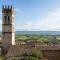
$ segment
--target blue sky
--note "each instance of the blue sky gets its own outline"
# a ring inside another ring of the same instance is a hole
[[[22,31],[60,31],[60,0],[12,0],[13,4],[12,2],[13,7],[14,6],[15,11],[14,16],[15,14],[15,23],[14,21],[15,25],[15,30]],[[1,29],[1,25],[2,17],[1,19],[2,16],[1,12],[2,8],[1,10],[2,6],[2,3],[3,5],[2,0],[0,2],[0,31],[2,28]],[[7,1],[3,4],[8,4],[6,5],[11,4],[11,1],[10,3],[11,0],[9,1],[10,0],[4,0]]]

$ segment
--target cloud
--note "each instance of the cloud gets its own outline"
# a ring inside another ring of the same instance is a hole
[[[46,16],[48,17],[46,17],[41,21],[40,22],[42,24],[39,24],[39,21],[38,23],[39,25],[44,26],[42,27],[46,29],[44,30],[59,30],[60,28],[60,8],[56,8],[58,9],[55,9]]]
[[[32,29],[33,25],[31,22],[23,22],[25,23],[20,23],[16,24],[18,23],[14,24],[17,26],[14,27],[18,27],[15,29],[20,30],[21,29],[26,30],[24,29],[28,30]]]
[[[39,30],[60,30],[60,8],[56,8],[58,9],[54,9],[51,13],[50,11],[49,14],[44,18],[40,21],[39,19],[38,22],[36,24],[38,31],[40,27],[41,29]]]
[[[42,31],[48,30],[52,30],[50,31],[54,30],[58,30],[59,32],[60,28],[60,8],[57,8],[48,13],[46,17],[44,17],[40,20],[41,19],[37,20],[33,21],[35,22],[30,22],[32,21],[28,22],[18,23],[17,28],[15,29],[19,30],[17,29],[30,30],[44,30]]]
[[[2,19],[0,22],[1,26],[2,24]]]

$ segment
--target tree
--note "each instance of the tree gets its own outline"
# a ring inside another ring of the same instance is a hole
[[[23,56],[25,56],[20,60],[38,60],[42,59],[41,53],[40,56],[38,52],[34,50],[31,55],[27,55],[27,51]]]
[[[0,60],[5,60],[5,57],[4,56],[0,56]]]
[[[49,38],[48,43],[49,44],[59,44],[58,38],[57,40],[55,36],[51,37],[53,38]]]

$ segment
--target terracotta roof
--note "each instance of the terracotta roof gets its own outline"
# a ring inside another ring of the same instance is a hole
[[[6,55],[6,57],[14,57],[23,56],[27,51],[27,55],[31,55],[34,49],[38,50],[36,51],[47,50],[60,50],[60,45],[43,45],[35,44],[37,45],[31,44],[23,44],[21,45],[15,45],[13,46],[11,45]]]
[[[40,47],[42,51],[43,50],[60,50],[60,45],[48,45],[44,46],[45,45],[41,46],[35,46],[38,48]]]
[[[25,54],[26,51],[28,56],[29,55],[30,55],[32,51],[33,49],[34,51],[34,46],[30,45],[13,45],[15,46],[10,46],[10,47],[7,54],[6,53],[6,57],[12,57],[17,56],[21,56]]]

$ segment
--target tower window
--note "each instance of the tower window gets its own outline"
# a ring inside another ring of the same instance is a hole
[[[10,16],[4,16],[5,22],[6,24],[10,24]]]
[[[6,24],[6,16],[4,16],[5,22]]]
[[[10,23],[10,16],[7,16],[7,20],[9,21],[7,21],[9,25]]]

